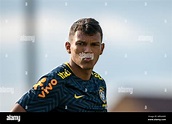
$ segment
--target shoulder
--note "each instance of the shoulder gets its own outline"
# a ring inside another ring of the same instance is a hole
[[[64,63],[65,64],[60,65],[47,74],[46,75],[46,76],[51,77],[58,78],[56,79],[63,80],[68,77],[71,76],[72,73],[71,72],[68,66]]]
[[[92,76],[96,79],[104,81],[104,80],[101,75],[94,71],[92,71]]]
[[[65,79],[71,75],[71,73],[68,68],[67,68],[65,64],[61,64],[63,65],[60,65],[52,70],[48,73],[40,77],[36,84],[32,87],[35,89],[36,89],[39,87],[45,86],[43,87],[50,86],[56,86],[57,84],[61,84],[65,82]]]
[[[106,83],[104,79],[101,75],[94,71],[92,71],[92,75],[93,79],[101,85],[104,85],[106,88]]]

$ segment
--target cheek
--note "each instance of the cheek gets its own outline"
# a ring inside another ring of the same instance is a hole
[[[98,56],[102,54],[102,50],[100,49],[96,49],[98,50],[94,51],[95,55]]]
[[[79,56],[79,53],[80,55],[83,51],[83,48],[79,48],[75,46],[75,47],[72,48],[72,51],[75,56]]]
[[[75,59],[79,58],[79,53],[80,55],[81,51],[75,48],[71,48],[71,57],[72,55],[73,59]]]

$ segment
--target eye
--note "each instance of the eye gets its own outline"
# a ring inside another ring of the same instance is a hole
[[[100,46],[100,43],[92,43],[92,46]]]
[[[83,46],[87,44],[84,42],[76,42],[76,46],[77,45]]]

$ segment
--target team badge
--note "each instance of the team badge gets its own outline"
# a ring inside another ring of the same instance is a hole
[[[99,90],[99,95],[101,100],[105,103],[106,103],[106,100],[105,91],[103,87],[100,87]]]

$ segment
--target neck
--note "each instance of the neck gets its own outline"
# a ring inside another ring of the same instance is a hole
[[[75,63],[70,61],[69,64],[69,65],[72,70],[72,71],[75,75],[83,80],[89,80],[91,76],[92,70],[93,69],[83,69]]]

